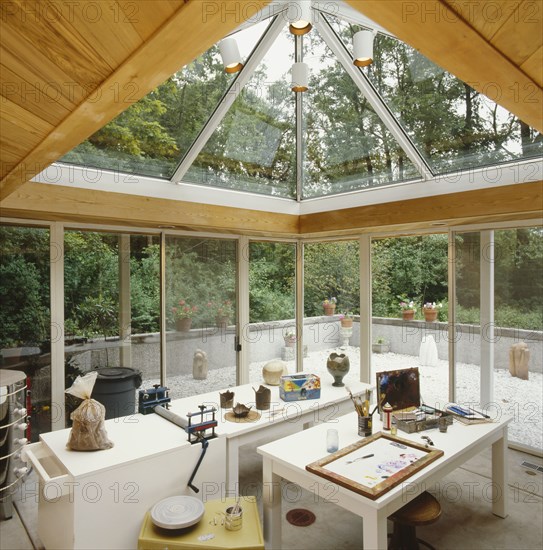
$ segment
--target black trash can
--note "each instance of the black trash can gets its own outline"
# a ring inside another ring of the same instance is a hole
[[[105,367],[97,369],[98,375],[91,397],[104,405],[106,409],[106,419],[116,418],[125,416],[136,413],[136,389],[139,388],[142,382],[141,372],[132,368],[122,367]]]

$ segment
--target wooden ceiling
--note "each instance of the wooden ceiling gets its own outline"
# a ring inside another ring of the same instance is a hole
[[[0,204],[1,209],[24,217],[25,196],[31,201],[37,194],[25,192],[29,185],[33,191],[36,184],[23,184],[108,122],[253,14],[269,1],[256,2],[183,0],[104,0],[100,2],[74,2],[70,0],[1,0],[0,88],[0,200],[13,195],[17,208],[5,199]],[[500,0],[492,2],[459,2],[451,0],[346,0],[351,5],[449,71],[491,97],[532,126],[543,130],[541,115],[543,107],[542,74],[542,4],[540,0]],[[100,194],[96,211],[104,204],[106,194]],[[32,205],[32,216],[38,217],[39,205]],[[286,232],[292,230],[292,220],[288,220]],[[99,195],[89,192],[86,201]]]
[[[262,8],[268,1],[244,3],[232,0],[209,2],[198,0],[104,0],[97,2],[74,2],[70,0],[3,0],[0,4],[1,14],[0,74],[1,84],[0,110],[0,198],[4,198],[20,186],[107,123],[130,105],[142,97]]]

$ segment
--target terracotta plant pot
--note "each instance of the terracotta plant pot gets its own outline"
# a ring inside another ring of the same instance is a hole
[[[341,326],[344,328],[351,328],[353,325],[353,319],[351,318],[345,318],[340,320]]]
[[[425,317],[425,321],[428,322],[434,322],[437,320],[438,310],[436,309],[428,309],[424,308],[423,311]]]
[[[329,316],[331,316],[335,314],[336,305],[335,304],[331,304],[329,305],[325,305],[323,306],[324,310],[324,315]]]
[[[180,332],[187,332],[189,331],[191,327],[192,319],[190,318],[183,318],[181,319],[177,319],[175,325],[176,323],[176,330]]]
[[[402,310],[402,316],[403,320],[405,320],[410,321],[414,319],[415,311],[416,310],[410,309],[408,310]]]

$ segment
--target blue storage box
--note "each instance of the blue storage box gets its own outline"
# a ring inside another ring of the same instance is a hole
[[[285,401],[294,401],[320,398],[321,389],[320,378],[316,375],[312,374],[298,373],[299,374],[281,376],[279,388],[279,394],[281,399]]]

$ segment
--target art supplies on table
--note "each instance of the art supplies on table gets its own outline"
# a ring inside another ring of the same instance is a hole
[[[465,424],[475,424],[489,422],[493,422],[489,415],[480,411],[467,406],[462,406],[456,403],[450,403],[445,407],[445,411],[453,415],[456,419]]]

